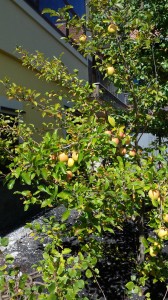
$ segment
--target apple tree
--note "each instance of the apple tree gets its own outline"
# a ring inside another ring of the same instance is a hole
[[[48,9],[43,11],[67,21],[67,26],[71,26],[82,33],[78,40],[71,34],[67,39],[85,56],[93,59],[92,69],[101,72],[105,82],[114,83],[119,93],[128,93],[127,108],[122,110],[113,107],[101,97],[94,97],[95,86],[93,82],[86,82],[78,78],[77,70],[70,74],[59,58],[47,59],[39,52],[32,54],[18,47],[18,51],[24,66],[35,71],[39,79],[55,82],[56,89],[43,95],[36,91],[19,86],[7,80],[3,81],[8,97],[24,101],[37,109],[44,118],[45,133],[41,133],[41,139],[38,143],[33,136],[34,129],[19,123],[18,134],[22,136],[22,142],[14,147],[15,156],[9,167],[11,171],[6,175],[5,182],[12,189],[17,181],[26,186],[25,190],[18,192],[27,210],[30,204],[40,204],[42,208],[53,208],[63,206],[62,217],[52,217],[45,219],[42,225],[36,223],[27,225],[33,230],[34,237],[46,241],[43,257],[36,267],[42,278],[41,284],[28,283],[26,275],[19,280],[19,289],[15,289],[15,284],[9,286],[7,280],[3,278],[3,285],[12,295],[14,288],[16,296],[25,289],[24,296],[28,299],[73,299],[91,299],[92,295],[85,291],[92,283],[98,287],[98,295],[104,299],[111,299],[110,291],[102,289],[100,264],[108,254],[108,246],[105,241],[115,240],[112,250],[114,261],[124,261],[130,269],[128,276],[124,281],[125,289],[118,292],[119,299],[125,295],[130,299],[134,293],[150,299],[150,283],[166,282],[168,272],[165,245],[168,238],[168,177],[167,146],[166,139],[168,134],[166,125],[167,113],[166,57],[167,47],[167,35],[165,29],[167,18],[165,13],[166,1],[159,4],[154,1],[120,1],[92,0],[87,3],[87,15],[79,19],[77,16],[71,17],[69,6],[56,12]],[[125,225],[130,224],[134,231],[130,231],[132,245],[125,256],[117,241],[117,236],[121,234],[124,240]],[[140,148],[140,138],[145,133],[152,133],[156,135],[156,143],[145,149]],[[62,100],[66,100],[71,105],[63,106]],[[45,122],[46,116],[50,121]]]

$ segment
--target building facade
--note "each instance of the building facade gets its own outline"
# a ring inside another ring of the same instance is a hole
[[[76,14],[80,16],[85,13],[85,0],[49,0],[1,0],[0,21],[1,19],[0,34],[0,79],[6,77],[17,84],[23,86],[43,92],[54,89],[54,84],[42,82],[35,77],[32,71],[28,70],[22,66],[15,49],[19,46],[33,54],[37,50],[43,53],[47,58],[58,57],[63,53],[62,60],[63,62],[70,72],[74,69],[79,69],[79,78],[96,83],[96,88],[95,95],[99,97],[99,89],[103,89],[105,96],[103,94],[103,98],[109,100],[114,105],[123,108],[127,107],[126,106],[127,95],[123,94],[117,95],[115,92],[115,87],[104,82],[99,72],[93,73],[92,69],[93,61],[83,57],[71,44],[65,42],[61,37],[69,34],[66,28],[66,24],[60,24],[55,17],[52,17],[48,14],[42,14],[43,9],[47,7],[55,10],[67,4],[73,5],[75,7],[71,11],[72,15]],[[41,123],[37,117],[37,114],[34,110],[30,112],[30,108],[24,106],[24,104],[14,100],[10,101],[6,98],[4,89],[0,85],[0,112],[14,111],[17,109],[25,110],[24,119],[27,123],[34,123],[36,127]]]
[[[41,10],[47,5],[46,1],[37,1],[29,0],[31,1],[17,0],[1,0],[0,20],[1,24],[0,29],[0,79],[6,77],[17,84],[23,86],[43,92],[54,89],[54,84],[42,82],[34,76],[33,72],[23,67],[15,50],[17,46],[19,46],[33,54],[37,50],[43,53],[47,58],[51,58],[54,56],[59,57],[63,52],[62,59],[63,62],[70,72],[74,69],[78,69],[80,78],[88,81],[88,61],[75,49],[71,45],[60,39],[63,34],[64,33],[59,30],[50,22],[40,15]],[[6,98],[4,89],[2,85],[0,85],[0,112],[9,111],[10,114],[17,109],[25,110],[24,119],[27,123],[35,123],[36,127],[41,123],[37,117],[37,113],[29,107],[24,107],[24,104],[14,100],[10,101]],[[49,1],[51,3],[62,1]]]

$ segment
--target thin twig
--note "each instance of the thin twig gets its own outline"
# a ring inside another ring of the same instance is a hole
[[[156,81],[158,81],[158,75],[157,70],[155,57],[154,52],[154,46],[153,44],[151,48],[152,50],[152,54],[154,66],[154,69]]]
[[[39,282],[40,281],[37,281],[33,282],[33,285],[37,285],[46,286],[45,283]]]
[[[103,295],[104,299],[104,300],[108,300],[107,299],[98,281],[97,280],[97,279],[94,275],[94,278],[97,284]],[[164,299],[163,298],[163,300],[164,300]]]
[[[166,298],[168,291],[168,286],[165,294],[163,300],[166,300]]]
[[[39,278],[41,275],[38,271],[35,271],[29,274],[29,276],[36,278],[33,276],[37,276],[37,274]]]

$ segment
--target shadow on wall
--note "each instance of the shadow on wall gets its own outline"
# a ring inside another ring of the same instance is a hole
[[[36,205],[31,206],[28,211],[24,211],[24,206],[22,202],[19,198],[20,198],[20,195],[14,194],[14,191],[22,189],[21,188],[18,183],[16,185],[15,190],[10,190],[9,190],[5,187],[4,187],[2,182],[0,182],[0,236],[2,236],[12,231],[20,226],[24,225],[27,221],[37,214],[43,210],[38,206]],[[24,185],[23,189],[25,189]]]

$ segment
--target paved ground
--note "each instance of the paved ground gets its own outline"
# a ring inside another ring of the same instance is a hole
[[[128,244],[132,242],[132,236],[134,233],[129,225],[125,232],[125,236],[119,233],[116,239],[108,238],[106,250],[108,254],[102,261],[100,264],[100,268],[102,273],[101,281],[101,285],[103,289],[107,295],[107,300],[125,300],[128,298],[115,296],[114,292],[111,292],[110,289],[111,288],[118,293],[117,289],[121,289],[121,281],[128,275],[130,266],[128,264],[124,266],[124,262],[115,262],[113,250],[116,246],[119,247],[122,254],[127,257],[129,256],[130,246],[125,243],[124,239],[127,234]],[[30,229],[23,227],[23,226],[6,235],[9,239],[9,243],[7,247],[0,247],[0,265],[3,261],[4,254],[11,254],[15,258],[14,265],[19,267],[22,273],[27,273],[31,274],[35,271],[32,267],[32,265],[39,261],[42,257],[43,249],[44,245],[37,240],[35,241],[31,235],[32,231]],[[44,216],[45,217],[54,216],[59,219],[65,209],[62,207],[58,207],[60,208],[53,209],[35,218],[32,222],[37,221],[41,223]],[[96,289],[95,286],[89,287],[89,300],[105,300],[101,296],[97,297]],[[156,295],[151,300],[163,300],[165,293],[165,288],[163,288],[163,292],[159,297],[161,290],[156,291]],[[75,211],[70,218],[69,222],[71,223],[74,222],[75,216]],[[136,296],[131,299],[136,300],[140,300],[145,298]],[[166,245],[164,249],[164,253],[168,253],[168,245]],[[0,293],[0,300],[3,299]],[[113,293],[113,298],[107,294],[112,295]],[[168,300],[167,296],[164,300]],[[124,288],[124,281],[123,286]]]

